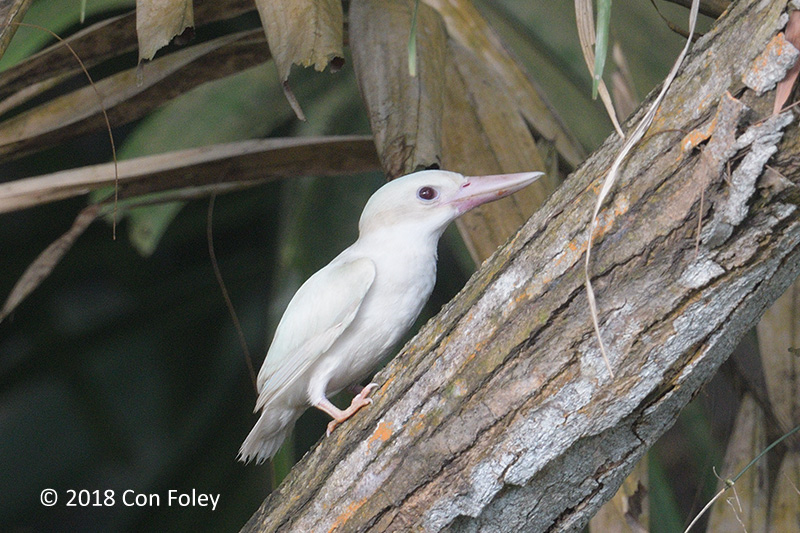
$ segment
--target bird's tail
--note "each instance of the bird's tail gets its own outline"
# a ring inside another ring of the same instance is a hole
[[[257,465],[273,457],[280,447],[302,412],[292,408],[283,406],[268,405],[263,408],[261,415],[253,428],[242,444],[237,459],[245,463],[255,459]]]

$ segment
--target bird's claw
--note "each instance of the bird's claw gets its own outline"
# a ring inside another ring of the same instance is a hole
[[[330,421],[327,427],[326,436],[330,436],[336,427],[351,417],[362,408],[373,403],[373,399],[368,397],[373,390],[378,387],[378,383],[370,383],[361,390],[353,399],[350,406],[346,410],[341,412],[341,416]]]
[[[360,390],[356,396],[356,397],[367,398],[371,393],[374,389],[378,387],[377,383],[372,382],[367,385]],[[371,399],[369,399],[369,403],[373,403]],[[354,400],[355,402],[355,397]]]

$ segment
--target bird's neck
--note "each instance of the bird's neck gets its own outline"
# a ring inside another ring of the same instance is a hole
[[[374,255],[395,261],[424,260],[436,262],[438,242],[443,230],[431,232],[428,228],[421,229],[410,228],[406,231],[398,231],[394,228],[388,228],[384,230],[377,230],[360,234],[358,239],[352,247],[368,255]]]
[[[372,299],[368,298],[364,305],[369,312],[373,312],[392,323],[399,323],[399,329],[405,331],[418,315],[434,287],[436,276],[436,271],[438,235],[420,232],[415,235],[395,232],[372,232],[362,235],[343,255],[353,257],[368,257],[375,266],[375,279],[371,291]],[[386,309],[391,309],[392,319],[382,316]],[[374,302],[374,295],[379,295],[380,302]]]

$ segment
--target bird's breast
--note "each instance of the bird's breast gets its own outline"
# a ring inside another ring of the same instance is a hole
[[[436,258],[432,257],[408,257],[395,260],[376,260],[376,273],[375,278],[354,320],[328,352],[330,359],[325,365],[330,373],[327,391],[333,393],[368,376],[413,324],[427,301],[435,284],[436,270]]]

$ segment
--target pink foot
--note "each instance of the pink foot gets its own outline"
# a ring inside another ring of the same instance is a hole
[[[329,436],[337,426],[351,417],[362,408],[374,402],[367,396],[379,385],[375,383],[370,383],[359,392],[353,399],[350,406],[346,409],[342,411],[337,408],[326,399],[325,399],[314,406],[329,414],[333,419],[328,425],[326,435]]]

